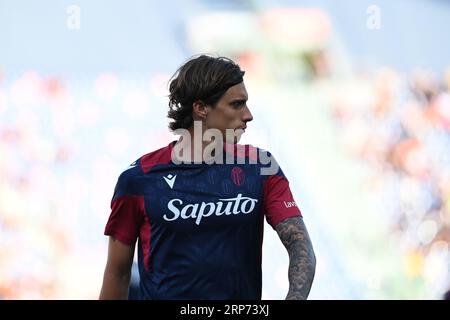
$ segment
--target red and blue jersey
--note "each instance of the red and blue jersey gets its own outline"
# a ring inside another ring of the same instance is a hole
[[[273,228],[285,219],[301,215],[290,190],[288,181],[279,167],[272,175],[261,175],[263,165],[258,161],[249,161],[251,157],[262,150],[247,145],[234,154],[234,164],[185,163],[177,164],[170,159],[175,140],[167,146],[141,157],[119,176],[111,203],[111,213],[104,233],[132,246],[138,239],[138,258],[141,298],[148,299],[261,299],[262,279],[261,267],[264,217]]]

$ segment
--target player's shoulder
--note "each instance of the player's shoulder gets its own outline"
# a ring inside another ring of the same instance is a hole
[[[120,174],[117,181],[115,193],[119,193],[121,195],[129,194],[132,189],[134,194],[136,187],[134,182],[136,177],[142,174],[142,171],[140,167],[140,162],[141,158],[134,161],[123,170]]]
[[[113,199],[124,196],[134,195],[138,194],[139,191],[134,181],[136,181],[135,177],[139,174],[140,170],[139,165],[139,159],[134,161],[123,170],[122,170],[117,179],[116,185],[115,186]]]
[[[132,194],[138,194],[142,188],[142,180],[138,178],[146,174],[153,166],[164,163],[168,163],[170,160],[170,156],[171,152],[170,148],[172,143],[167,146],[158,149],[145,154],[141,156],[130,164],[123,170],[121,172],[118,178],[116,186],[116,193],[121,195]]]
[[[124,169],[122,171],[119,177],[119,178],[124,179],[131,179],[135,176],[139,175],[142,172],[140,162],[142,157],[140,157],[134,161],[130,164]]]
[[[151,168],[159,164],[167,164],[171,159],[171,151],[173,147],[174,142],[169,143],[171,144],[165,146],[142,155],[134,161],[126,168],[121,172],[120,178],[127,180],[132,179],[137,176],[147,173]]]
[[[267,177],[272,176],[280,176],[284,177],[284,174],[272,152],[266,149],[261,148],[257,148],[257,158],[258,156],[257,164],[259,165],[260,169],[261,175],[267,178]]]
[[[177,141],[172,141],[167,145],[144,155],[139,159],[140,167],[143,173],[147,173],[154,167],[158,165],[164,165],[170,163],[171,159],[172,150],[176,142]]]

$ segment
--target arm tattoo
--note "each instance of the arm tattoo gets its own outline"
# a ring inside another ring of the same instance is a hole
[[[288,300],[303,300],[307,298],[309,294],[314,277],[316,261],[311,241],[308,234],[306,227],[301,217],[293,217],[285,220],[276,226],[276,230],[289,255],[289,269],[288,273],[289,283],[289,291],[286,298]]]

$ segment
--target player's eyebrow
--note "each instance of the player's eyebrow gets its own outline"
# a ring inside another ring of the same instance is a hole
[[[236,104],[237,103],[242,104],[246,103],[248,99],[246,98],[236,98],[238,99],[233,99],[228,103],[232,104]]]

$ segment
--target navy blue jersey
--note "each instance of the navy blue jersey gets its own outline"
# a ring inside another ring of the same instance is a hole
[[[131,246],[138,240],[138,259],[140,278],[140,296],[145,299],[261,299],[262,279],[261,266],[264,216],[273,228],[284,219],[301,215],[290,191],[288,181],[280,168],[272,175],[261,175],[262,164],[258,161],[252,163],[249,158],[261,150],[248,145],[234,156],[234,164],[209,164],[205,163],[191,164],[175,164],[171,159],[171,153],[176,141],[172,141],[168,146],[142,156],[119,176],[111,204],[111,213],[105,229],[105,235],[110,235]]]

